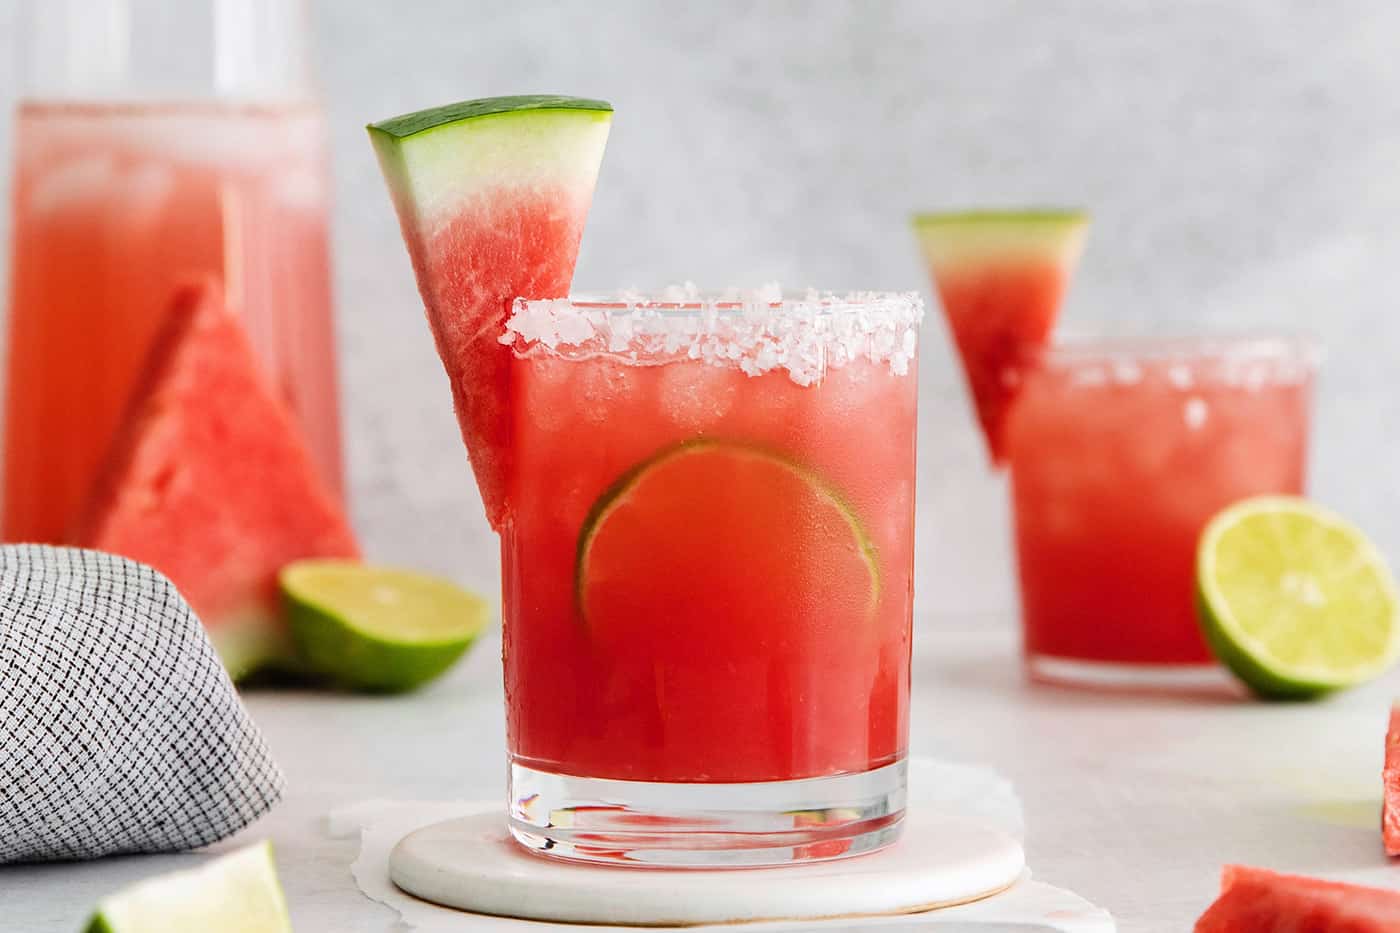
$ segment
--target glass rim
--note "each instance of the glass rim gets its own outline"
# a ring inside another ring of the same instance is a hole
[[[1298,331],[1246,331],[1196,334],[1144,335],[1114,335],[1070,334],[1029,353],[1030,359],[1038,365],[1056,367],[1101,363],[1205,360],[1244,361],[1285,360],[1304,363],[1315,368],[1325,359],[1325,344],[1317,334]]]
[[[916,353],[924,306],[918,292],[853,292],[843,296],[814,290],[788,298],[774,285],[755,290],[703,293],[689,284],[652,295],[626,292],[537,300],[515,299],[500,339],[522,355],[533,352],[591,356],[605,354],[630,362],[664,363],[686,359],[739,368],[751,376],[781,368],[802,386],[817,380],[828,367],[839,367],[860,357],[888,365],[898,376],[907,373]]]
[[[842,293],[810,289],[785,295],[776,285],[749,289],[701,290],[689,285],[660,289],[652,293],[630,290],[607,292],[585,292],[558,298],[533,299],[518,297],[512,301],[516,311],[574,311],[606,318],[642,315],[658,312],[677,312],[685,316],[705,314],[771,314],[813,316],[833,316],[858,313],[921,316],[924,310],[922,297],[918,291],[854,291]]]

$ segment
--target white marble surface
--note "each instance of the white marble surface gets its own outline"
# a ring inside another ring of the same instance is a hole
[[[456,0],[311,0],[334,137],[336,265],[354,518],[373,556],[453,574],[486,590],[496,587],[496,543],[486,532],[397,228],[362,126],[367,121],[432,103],[487,94],[558,90],[610,98],[618,112],[578,270],[579,286],[603,288],[691,279],[704,284],[785,284],[928,290],[905,219],[912,209],[985,202],[1066,201],[1090,206],[1096,220],[1063,323],[1076,330],[1310,329],[1332,347],[1318,407],[1315,488],[1321,498],[1363,521],[1394,559],[1400,552],[1400,456],[1400,417],[1392,368],[1400,331],[1395,282],[1400,210],[1400,6],[1383,0],[1233,0],[1230,4],[1149,0],[711,0],[704,2],[517,0],[502,4]],[[919,602],[930,611],[1009,613],[1013,607],[1004,489],[988,472],[941,325],[934,321],[923,344]],[[11,54],[17,0],[0,0],[0,106],[16,94]],[[9,151],[8,126],[0,119],[0,153]]]
[[[1012,779],[1026,810],[1028,861],[1041,881],[1068,888],[1112,912],[1124,932],[1185,930],[1214,896],[1220,865],[1232,861],[1400,887],[1400,871],[1382,856],[1378,834],[1379,780],[1386,715],[1400,676],[1314,705],[1267,705],[1224,698],[1111,698],[1022,684],[1005,620],[923,620],[916,646],[912,752],[991,765]],[[395,916],[360,895],[348,870],[358,848],[354,841],[330,837],[325,818],[331,810],[371,798],[468,799],[501,793],[503,732],[497,644],[489,640],[446,680],[413,697],[382,698],[287,692],[253,693],[249,704],[290,779],[287,801],[237,842],[270,835],[274,843],[297,929],[303,933],[390,933]],[[122,884],[198,858],[169,856],[0,869],[0,930],[28,933],[72,933],[97,897]]]

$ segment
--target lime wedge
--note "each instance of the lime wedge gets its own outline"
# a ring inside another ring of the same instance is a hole
[[[279,575],[290,631],[305,663],[312,670],[348,688],[380,692],[398,692],[413,689],[441,675],[461,657],[484,628],[488,618],[488,605],[482,598],[446,580],[411,571],[338,560],[305,560],[288,565]]]
[[[195,869],[174,872],[143,881],[102,899],[85,929],[87,933],[285,933],[292,930],[285,899],[278,880],[270,843],[264,841],[211,861]]]
[[[1383,557],[1361,531],[1334,513],[1301,499],[1269,496],[1245,500],[1221,512],[1207,525],[1200,540],[1197,561],[1198,606],[1205,636],[1219,658],[1258,695],[1273,698],[1306,698],[1367,681],[1391,667],[1400,652],[1400,623],[1396,585]]]

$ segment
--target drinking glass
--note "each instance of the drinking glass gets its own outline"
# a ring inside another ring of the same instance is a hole
[[[516,302],[507,332],[514,339],[512,515],[502,534],[511,831],[522,844],[557,857],[637,865],[694,866],[765,865],[859,854],[894,840],[904,811],[911,633],[916,410],[915,350],[922,305],[913,294],[865,294],[797,299],[614,296]]]
[[[1216,682],[1220,673],[1198,627],[1194,602],[1196,545],[1208,519],[1237,500],[1259,494],[1301,494],[1304,489],[1311,392],[1320,351],[1303,337],[1249,337],[1075,340],[1044,350],[1028,371],[1007,432],[1021,592],[1025,660],[1032,678],[1100,686],[1189,687]]]

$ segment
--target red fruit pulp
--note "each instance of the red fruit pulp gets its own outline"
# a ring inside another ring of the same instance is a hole
[[[1060,262],[1028,260],[1022,257],[1008,257],[1005,261],[990,258],[934,276],[942,307],[955,341],[991,457],[997,465],[1006,462],[1004,433],[1007,414],[1019,389],[1028,357],[1049,341],[1072,269]]]
[[[499,342],[512,299],[557,297],[568,293],[588,206],[569,190],[497,188],[482,192],[427,242],[423,251],[412,250],[420,288],[438,351],[448,372],[457,417],[489,519],[498,528],[508,512],[505,490],[512,454],[510,410],[512,351]]]
[[[1223,870],[1221,895],[1196,922],[1195,933],[1378,933],[1400,929],[1400,892],[1325,881],[1307,877],[1279,874],[1258,868],[1230,865]]]
[[[1393,856],[1400,855],[1400,703],[1392,706],[1386,740],[1383,774],[1383,788],[1382,831],[1384,848],[1387,854]]]

